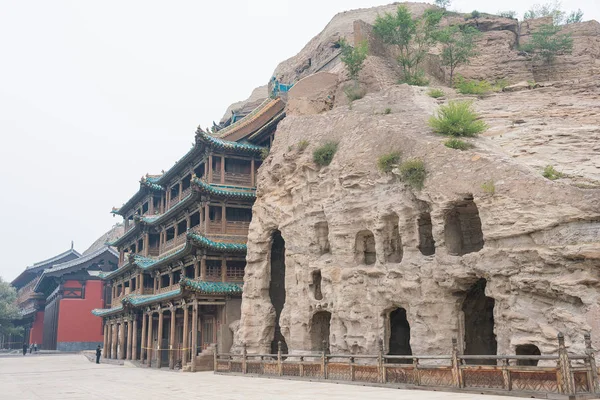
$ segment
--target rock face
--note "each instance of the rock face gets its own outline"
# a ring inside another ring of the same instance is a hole
[[[427,89],[389,83],[395,70],[384,56],[372,55],[368,59],[360,79],[370,92],[349,107],[340,94],[345,78],[341,71],[336,95],[334,107],[297,107],[279,124],[271,152],[259,171],[257,195],[249,235],[241,320],[236,330],[233,352],[246,343],[249,352],[272,352],[274,340],[282,340],[287,351],[297,354],[327,348],[333,353],[375,354],[381,338],[387,352],[394,354],[450,354],[451,338],[459,338],[459,346],[465,354],[512,354],[534,344],[544,354],[557,353],[557,332],[564,332],[570,351],[583,352],[583,333],[591,332],[595,347],[600,348],[600,206],[598,140],[600,97],[593,76],[582,73],[579,79],[550,84],[539,89],[497,94],[473,101],[491,127],[488,132],[472,141],[476,147],[465,152],[444,147],[445,138],[433,134],[426,121],[440,103],[426,95]],[[377,158],[393,151],[401,152],[401,160],[422,159],[428,173],[422,190],[416,190],[392,174],[378,171]],[[339,143],[331,165],[319,168],[312,160],[312,152],[327,140]],[[551,162],[576,177],[552,181],[542,177],[540,168]],[[290,91],[290,102],[323,98],[323,92],[307,85],[299,96]],[[508,22],[485,23],[493,32],[512,32]],[[289,72],[305,52],[283,64]],[[449,98],[461,97],[448,88]],[[598,63],[598,57],[592,55],[590,65]],[[299,146],[300,141],[308,141],[308,147]]]
[[[90,247],[83,252],[83,256],[94,252],[105,246],[107,242],[108,243],[113,241],[122,236],[124,232],[124,228],[123,224],[119,223],[112,228],[95,241]]]

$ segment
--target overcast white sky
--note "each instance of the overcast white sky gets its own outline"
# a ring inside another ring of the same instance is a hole
[[[246,98],[255,87],[265,84],[278,63],[294,55],[314,36],[319,33],[337,12],[386,4],[391,1],[361,0],[242,0],[236,1],[68,0],[0,0],[0,176],[2,183],[0,208],[2,215],[0,276],[10,281],[28,265],[64,251],[75,241],[75,248],[81,252],[119,220],[109,214],[111,207],[121,205],[138,189],[140,176],[170,168],[191,146],[197,124],[207,126],[220,119],[229,104]],[[502,2],[462,0],[454,2],[450,8],[468,13],[474,9],[493,13],[499,10],[517,10],[519,14],[536,1],[506,0]],[[562,1],[565,10],[582,8],[586,19],[600,19],[600,2],[596,0]]]

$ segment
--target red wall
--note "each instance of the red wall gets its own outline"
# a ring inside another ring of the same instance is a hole
[[[87,281],[85,287],[85,299],[61,299],[60,305],[57,338],[57,342],[103,342],[102,322],[102,318],[93,315],[91,311],[96,308],[103,308],[103,281],[96,280],[92,281]],[[80,283],[76,281],[67,281],[64,285],[64,289],[71,288],[81,287]]]
[[[43,341],[43,331],[44,315],[44,311],[37,311],[30,332],[30,344],[36,343],[40,349]]]

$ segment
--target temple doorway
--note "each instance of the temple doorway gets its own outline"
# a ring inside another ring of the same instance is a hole
[[[494,311],[495,299],[485,296],[485,290],[487,283],[486,279],[479,279],[467,292],[462,308],[464,315],[464,343],[465,347],[464,352],[465,355],[497,355],[497,344],[496,337],[494,333]],[[491,359],[489,360],[467,360],[468,364],[496,365],[496,360]]]
[[[410,344],[410,325],[407,319],[407,314],[405,308],[397,308],[389,313],[389,333],[390,331],[388,346],[388,355],[412,355],[412,350]],[[397,359],[389,362],[406,363],[412,363],[412,359]]]
[[[312,351],[316,352],[320,352],[324,350],[326,353],[330,353],[330,343],[329,339],[330,335],[330,331],[331,313],[326,311],[321,311],[314,314],[312,319],[311,326],[311,335]]]
[[[273,339],[271,343],[271,354],[277,353],[278,347],[278,342],[281,341],[282,345],[282,352],[287,354],[287,345],[284,337],[281,332],[280,321],[280,316],[286,300],[285,277],[285,241],[282,236],[280,230],[275,230],[272,235],[272,239],[270,263],[270,275],[269,296],[276,313],[275,320],[275,331]]]

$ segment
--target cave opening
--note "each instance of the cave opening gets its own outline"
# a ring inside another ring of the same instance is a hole
[[[446,214],[445,223],[445,230],[444,234],[447,248],[449,253],[455,255],[462,255],[473,252],[476,252],[482,249],[484,245],[484,240],[481,221],[478,209],[472,198],[468,198],[465,200],[454,204],[451,210]]]
[[[328,253],[330,253],[329,232],[328,223],[325,221],[315,224],[315,229],[320,252],[321,255]]]
[[[389,313],[389,329],[390,335],[388,345],[388,355],[412,355],[412,350],[410,344],[410,325],[407,319],[407,311],[403,308],[397,308]],[[388,361],[394,363],[401,363],[405,364],[412,363],[412,359],[409,358],[405,359],[395,359]]]
[[[399,218],[397,214],[392,214],[392,215],[385,217],[386,232],[385,255],[386,262],[395,263],[399,263],[402,261],[403,253],[402,243],[399,231]]]
[[[282,352],[287,354],[287,345],[284,337],[281,331],[280,320],[281,313],[285,303],[286,298],[285,279],[285,241],[282,236],[280,231],[277,230],[272,233],[271,240],[270,275],[269,296],[276,313],[275,320],[275,331],[273,339],[271,343],[271,353],[274,354],[278,352],[278,342],[282,342]]]
[[[435,241],[433,237],[432,229],[433,227],[430,212],[422,213],[418,218],[418,222],[419,243],[418,248],[422,254],[427,256],[435,254]]]
[[[516,346],[516,355],[533,356],[540,356],[541,354],[540,349],[536,346],[532,344],[525,344]],[[517,365],[528,366],[537,366],[539,360],[531,359],[524,359],[522,360],[517,360]]]
[[[321,292],[322,275],[320,270],[317,270],[312,272],[312,282],[310,286],[311,286],[313,294],[315,300],[321,300],[323,299],[322,290]]]
[[[319,311],[313,315],[311,326],[311,337],[312,351],[318,352],[325,351],[328,355],[330,352],[330,333],[331,313],[326,311]]]
[[[358,264],[363,264],[370,265],[374,264],[376,260],[375,239],[373,233],[369,230],[363,230],[358,232],[356,236],[355,247],[355,259]]]
[[[485,290],[487,283],[486,279],[479,279],[467,292],[462,307],[464,314],[464,343],[465,347],[464,352],[465,355],[497,355],[497,344],[496,337],[494,333],[494,311],[495,299],[485,296]],[[496,365],[496,360],[492,359],[486,360],[470,360],[466,359],[467,364]]]

